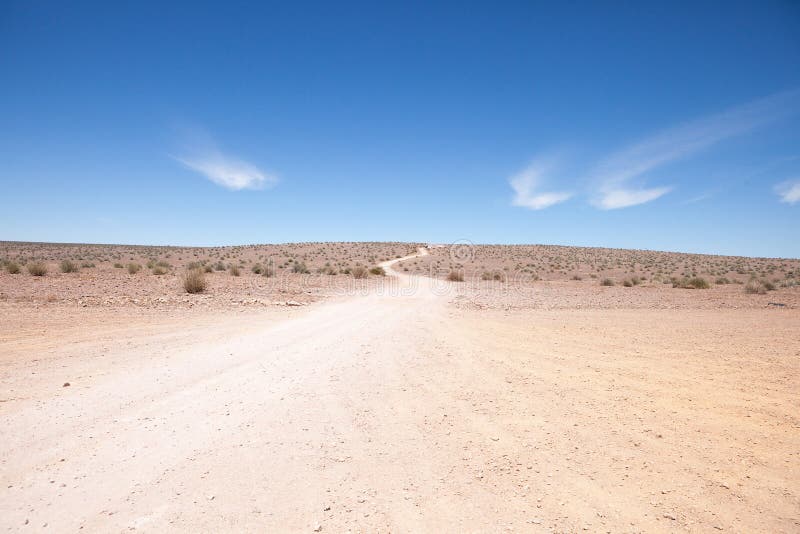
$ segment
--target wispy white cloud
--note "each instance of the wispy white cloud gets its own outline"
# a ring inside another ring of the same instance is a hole
[[[671,190],[672,186],[646,187],[640,181],[649,172],[659,167],[690,156],[729,138],[746,133],[796,111],[800,100],[800,91],[795,90],[767,97],[733,109],[671,128],[645,139],[602,160],[591,175],[597,190],[592,203],[600,209],[614,209],[632,206],[655,200]],[[634,186],[631,182],[638,179],[640,183]]]
[[[533,162],[521,172],[511,177],[508,181],[515,192],[515,195],[512,201],[512,205],[535,210],[541,210],[565,201],[572,197],[572,193],[568,192],[536,192],[548,171],[553,165],[549,162],[540,160]]]
[[[186,167],[201,174],[214,183],[231,190],[260,189],[274,186],[278,181],[278,177],[273,174],[265,172],[253,164],[221,151],[211,136],[203,129],[196,127],[182,127],[180,132],[184,142],[180,155],[171,156]]]
[[[275,185],[278,180],[276,176],[263,172],[254,165],[231,157],[218,152],[206,154],[192,158],[175,158],[185,166],[202,174],[216,184],[232,190],[253,189],[261,189]]]
[[[790,180],[777,185],[775,188],[776,193],[780,196],[780,201],[785,203],[794,204],[800,201],[800,179],[796,180]]]
[[[604,192],[602,196],[595,201],[595,205],[600,208],[607,210],[623,208],[637,205],[652,201],[662,196],[670,191],[672,187],[657,187],[655,188],[625,189],[617,188]]]
[[[715,193],[704,193],[687,199],[682,202],[683,205],[687,205],[692,204],[706,200],[713,197]]]

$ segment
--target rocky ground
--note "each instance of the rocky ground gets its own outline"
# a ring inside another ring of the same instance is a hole
[[[390,275],[354,280],[351,276],[284,273],[269,278],[252,273],[211,272],[207,293],[192,296],[181,291],[178,274],[128,273],[111,265],[82,268],[78,273],[0,274],[0,418],[4,427],[0,450],[0,529],[11,531],[339,531],[708,532],[796,532],[800,527],[800,317],[797,287],[781,287],[763,294],[746,294],[737,283],[692,290],[657,284],[601,286],[592,279],[473,283],[403,275],[403,266],[428,260],[422,254],[389,266]]]

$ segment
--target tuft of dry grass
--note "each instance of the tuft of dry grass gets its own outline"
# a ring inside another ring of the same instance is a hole
[[[368,274],[368,270],[364,267],[360,266],[355,266],[350,271],[353,277],[357,279],[362,279],[367,278]]]
[[[207,287],[207,282],[205,278],[205,273],[203,269],[197,268],[187,271],[184,275],[182,281],[184,290],[188,293],[192,294],[201,293],[205,291]]]
[[[766,294],[767,291],[774,289],[774,285],[768,282],[755,278],[751,278],[744,286],[745,293],[750,294]]]
[[[34,276],[44,276],[48,271],[46,264],[42,262],[32,262],[27,265],[27,269],[30,274]]]
[[[127,270],[129,274],[133,275],[137,273],[141,270],[142,266],[140,264],[136,263],[129,263],[127,266]]]
[[[370,269],[370,274],[381,276],[385,276],[387,274],[386,273],[383,267],[377,266]]]
[[[153,267],[152,272],[154,275],[163,275],[167,273],[167,269],[164,267],[157,265]]]
[[[6,263],[6,269],[9,274],[19,274],[21,271],[21,267],[17,263],[10,261]]]
[[[78,271],[78,266],[70,260],[65,259],[60,262],[60,269],[62,273],[74,273]]]
[[[238,266],[234,265],[231,265],[229,271],[231,276],[239,277],[241,274],[241,270]]]
[[[608,278],[604,278],[600,283],[601,286],[613,286],[616,284],[615,283],[612,279]]]
[[[447,276],[447,281],[454,282],[462,282],[464,281],[464,277],[462,272],[456,271],[450,271]]]

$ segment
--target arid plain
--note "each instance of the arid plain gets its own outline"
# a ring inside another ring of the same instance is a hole
[[[0,525],[6,530],[283,531],[798,532],[800,521],[800,261],[572,247],[402,243],[314,243],[207,248],[1,243],[0,283]],[[188,273],[201,278],[203,287],[188,286]]]

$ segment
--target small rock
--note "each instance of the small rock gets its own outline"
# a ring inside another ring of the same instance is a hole
[[[71,384],[69,382],[65,382],[62,387],[69,387]]]
[[[678,518],[673,514],[671,513],[665,513],[664,512],[663,517],[674,521],[675,520]]]
[[[322,528],[321,524],[317,524],[314,528],[314,532],[319,532],[323,529]]]

